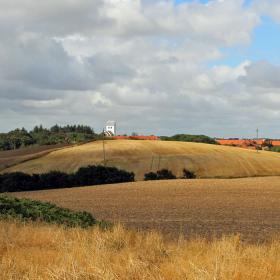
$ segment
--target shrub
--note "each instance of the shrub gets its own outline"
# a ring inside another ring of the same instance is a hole
[[[83,167],[79,169],[76,173],[72,174],[68,174],[63,172],[57,171],[51,171],[47,173],[40,174],[35,174],[31,175],[19,172],[0,174],[0,192],[13,192],[20,191],[37,190],[69,187],[90,185],[111,184],[113,183],[128,182],[134,181],[134,173],[118,169],[114,167],[97,166],[93,166]]]
[[[196,176],[194,172],[189,170],[183,169],[183,178],[188,179],[192,179],[196,178]]]
[[[2,175],[0,175],[0,192],[7,192],[11,190],[19,191],[23,191],[29,189],[29,187],[34,185],[34,183],[33,179],[31,175],[20,172],[16,172],[12,173],[6,173]]]
[[[158,180],[157,173],[153,172],[148,172],[150,173],[146,173],[144,176],[144,180],[146,181],[151,180]]]
[[[162,169],[162,170],[157,171],[157,175],[159,180],[168,179],[176,179],[176,177],[170,170],[166,169]]]
[[[152,180],[157,180],[172,179],[176,179],[176,177],[170,170],[166,169],[163,169],[156,172],[157,173],[151,172],[147,173],[144,175],[144,179],[145,181]]]
[[[66,187],[73,186],[73,184],[70,180],[70,176],[66,173],[58,171],[50,171],[50,172],[39,175],[40,187],[46,189],[61,188]]]
[[[68,209],[58,207],[54,204],[36,201],[31,200],[27,199],[21,199],[0,195],[0,219],[17,219],[21,221],[39,221],[48,223],[57,224],[73,227],[76,226],[83,227],[87,227],[99,224],[100,223],[104,226],[104,222],[98,222],[90,213],[84,212],[80,212],[72,211]]]
[[[76,184],[81,186],[84,185],[94,185],[107,184],[125,182],[129,182],[134,181],[134,173],[125,171],[124,170],[120,170],[114,167],[96,166],[89,166],[87,167],[82,167],[78,170],[74,176],[75,178]]]

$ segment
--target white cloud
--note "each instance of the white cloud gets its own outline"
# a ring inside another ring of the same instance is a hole
[[[252,30],[261,22],[256,7],[246,8],[241,0],[213,1],[206,5],[197,2],[174,5],[172,0],[151,1],[107,0],[71,0],[51,1],[17,0],[8,2],[0,0],[0,34],[3,39],[0,44],[0,125],[5,129],[9,129],[12,124],[34,126],[38,120],[49,126],[54,123],[84,122],[100,129],[106,119],[118,119],[123,132],[138,130],[140,132],[162,134],[181,132],[204,133],[219,136],[239,133],[239,129],[246,131],[258,120],[262,122],[266,119],[275,124],[279,115],[275,106],[279,91],[279,68],[268,64],[245,61],[236,67],[222,65],[208,68],[208,62],[222,57],[221,49],[250,43]],[[266,111],[269,116],[264,118],[258,111]]]

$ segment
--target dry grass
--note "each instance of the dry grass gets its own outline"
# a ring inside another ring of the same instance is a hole
[[[0,222],[0,279],[11,280],[19,280],[23,279],[34,280],[57,280],[61,279],[74,280],[119,280],[123,279],[175,280],[187,279],[192,280],[250,280],[279,279],[280,271],[280,240],[268,244],[252,245],[240,242],[239,236],[231,237],[225,237],[209,242],[203,239],[185,240],[181,237],[175,242],[165,242],[161,235],[154,232],[145,233],[129,231],[118,225],[110,231],[103,232],[96,228],[88,230],[76,229],[66,229],[56,226],[49,226],[36,224],[22,225],[9,222]]]
[[[280,175],[280,154],[276,153],[261,151],[258,153],[255,151],[232,147],[195,143],[163,141],[119,140],[105,141],[107,164],[111,166],[115,166],[126,170],[135,172],[137,179],[143,179],[145,173],[151,171],[155,171],[162,168],[167,168],[173,171],[177,176],[181,176],[183,168],[192,169],[199,177],[206,178],[219,178],[242,177],[257,176]],[[79,167],[91,164],[96,164],[103,163],[103,159],[102,142],[97,141],[88,144],[67,148],[49,153],[45,156],[22,163],[5,170],[6,171],[21,171],[29,173],[37,173],[46,172],[52,170],[59,170],[69,172],[76,171]]]
[[[123,223],[131,228],[154,229],[164,232],[166,236],[177,237],[180,232],[188,237],[200,236],[204,237],[237,234],[241,234],[244,240],[255,242],[262,242],[270,239],[275,235],[280,235],[280,177],[257,178],[227,179],[170,180],[166,181],[153,181],[117,184],[113,185],[87,187],[18,193],[14,194],[19,197],[25,197],[33,199],[53,202],[57,205],[75,210],[85,210],[93,214],[97,218]]]

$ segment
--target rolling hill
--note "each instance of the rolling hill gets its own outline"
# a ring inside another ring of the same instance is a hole
[[[115,166],[129,171],[133,171],[136,175],[136,179],[141,180],[146,172],[167,168],[173,171],[178,176],[182,176],[182,169],[186,168],[193,171],[201,178],[228,178],[258,176],[269,176],[280,175],[280,154],[272,152],[249,150],[233,147],[196,143],[165,141],[120,140],[105,140],[106,162],[107,166]],[[76,171],[79,167],[91,164],[103,164],[103,145],[102,140],[72,147],[67,147],[44,154],[35,158],[31,157],[23,162],[2,170],[2,172],[7,172],[20,171],[28,173],[40,173],[52,170],[59,170],[67,172],[71,172]]]

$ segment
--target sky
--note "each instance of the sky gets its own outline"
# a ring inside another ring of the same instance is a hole
[[[86,124],[100,132],[107,120],[116,120],[119,133],[136,132],[140,134],[171,135],[178,133],[205,134],[214,137],[254,137],[259,127],[260,137],[280,138],[280,0],[274,0],[175,0],[50,0],[46,1],[24,0],[0,1],[0,131],[5,132],[18,127],[30,129],[39,124],[49,127],[55,124]]]

